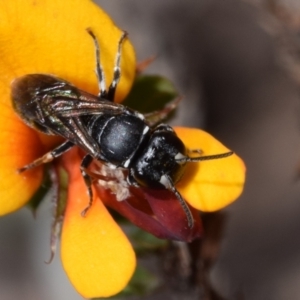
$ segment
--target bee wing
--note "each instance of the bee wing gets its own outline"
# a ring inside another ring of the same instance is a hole
[[[110,114],[116,114],[123,113],[125,109],[124,106],[104,100],[95,96],[91,97],[93,95],[88,95],[88,97],[85,97],[86,95],[81,94],[81,97],[76,99],[65,97],[67,96],[52,98],[54,97],[49,97],[47,104],[50,109],[52,113],[65,118],[70,117],[75,117],[91,115]]]
[[[84,150],[89,153],[94,157],[97,157],[100,152],[99,146],[95,141],[88,133],[80,118],[78,117],[72,117],[67,120],[67,122],[66,123],[64,118],[62,118],[63,125],[64,123],[63,133],[59,133],[65,137],[69,134],[68,140],[79,146]]]
[[[12,97],[15,110],[22,116],[24,111],[31,116],[31,111],[36,111],[40,106],[42,110],[54,115],[64,117],[71,117],[89,115],[96,115],[106,113],[115,114],[122,113],[125,108],[121,105],[95,96],[79,89],[70,83],[64,80],[54,76],[45,74],[30,74],[15,79],[12,83]]]
[[[99,146],[88,133],[86,127],[83,123],[82,117],[87,116],[106,114],[114,115],[122,113],[127,110],[124,106],[93,95],[79,89],[70,83],[64,80],[51,75],[43,74],[30,74],[16,79],[12,83],[12,89],[11,93],[14,109],[28,125],[47,134],[56,134],[65,138],[75,144],[80,146],[86,151],[95,157],[100,153]]]

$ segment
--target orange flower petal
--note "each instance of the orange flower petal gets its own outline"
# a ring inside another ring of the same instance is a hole
[[[117,293],[123,289],[127,284],[133,273],[136,264],[134,252],[127,238],[112,218],[102,203],[98,198],[94,199],[94,204],[85,217],[81,217],[81,213],[88,203],[87,190],[79,170],[80,160],[72,157],[67,153],[67,170],[70,176],[67,208],[64,221],[61,242],[61,257],[64,268],[70,280],[79,293],[87,298],[100,297],[108,297]]]
[[[178,189],[189,203],[194,207],[202,211],[211,212],[223,208],[238,198],[242,192],[245,180],[245,166],[242,160],[235,154],[227,158],[204,161],[197,163],[189,163],[187,170],[182,180],[178,185]],[[199,129],[181,128],[176,127],[175,130],[178,135],[183,141],[188,149],[201,149],[204,155],[220,154],[231,151],[223,145],[209,134]]]
[[[38,0],[32,1],[14,0],[2,3],[0,10],[1,14],[0,27],[0,52],[1,62],[0,81],[7,89],[14,78],[31,73],[47,73],[55,75],[71,82],[77,86],[87,91],[98,94],[98,85],[96,76],[94,71],[96,62],[94,43],[86,29],[91,28],[96,35],[100,43],[101,61],[105,72],[107,85],[111,83],[118,42],[122,33],[113,23],[109,16],[91,1],[87,0]],[[135,75],[135,57],[132,45],[127,39],[122,46],[122,62],[121,66],[122,72],[121,80],[118,86],[116,98],[120,100],[124,98],[130,89]],[[9,98],[2,95],[1,101],[10,102]]]
[[[25,165],[41,154],[42,149],[37,134],[15,118],[14,114],[10,107],[0,103],[0,144],[1,142],[0,152],[0,216],[14,211],[23,206],[38,188],[42,179],[42,168],[18,174],[17,169]]]
[[[111,81],[118,42],[122,33],[113,23],[111,19],[97,6],[89,0],[39,0],[31,1],[14,0],[1,3],[0,12],[0,55],[1,59],[0,78],[0,126],[2,130],[0,134],[0,162],[1,166],[0,173],[0,215],[10,212],[20,207],[30,198],[41,182],[42,170],[35,170],[18,175],[15,170],[30,162],[57,144],[58,138],[34,133],[34,131],[21,124],[19,119],[11,109],[10,86],[14,78],[31,73],[47,73],[55,75],[71,82],[80,88],[95,94],[98,94],[98,85],[95,73],[95,49],[93,41],[86,29],[91,28],[99,40],[101,51],[101,61],[106,77],[107,86]],[[130,89],[135,75],[135,57],[132,45],[127,39],[122,46],[122,76],[117,90],[116,97],[118,101],[124,98]],[[46,149],[40,148],[44,145]]]

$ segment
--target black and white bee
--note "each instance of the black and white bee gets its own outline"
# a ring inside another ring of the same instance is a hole
[[[96,160],[113,168],[121,168],[128,170],[127,183],[132,186],[166,190],[173,192],[180,203],[186,215],[189,227],[193,227],[194,220],[187,204],[175,187],[175,185],[182,177],[187,163],[228,157],[234,153],[232,152],[206,156],[189,157],[187,148],[169,125],[161,124],[164,114],[155,112],[144,115],[123,105],[114,103],[114,96],[121,74],[120,64],[122,45],[128,33],[123,32],[118,43],[112,82],[107,90],[105,84],[104,73],[100,61],[100,49],[97,39],[91,29],[86,30],[93,39],[96,55],[96,72],[98,80],[99,92],[98,96],[93,95],[79,89],[67,81],[51,75],[43,74],[29,74],[13,80],[11,95],[13,106],[16,112],[27,125],[46,134],[63,136],[66,141],[46,154],[18,170],[22,172],[53,160],[77,145],[86,152],[80,167],[89,195],[89,203],[82,215],[86,214],[93,204],[92,179],[87,170],[92,161]],[[191,152],[200,153],[199,149]]]

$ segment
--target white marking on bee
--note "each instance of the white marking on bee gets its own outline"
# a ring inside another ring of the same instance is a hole
[[[149,126],[145,126],[145,127],[142,134],[145,135],[150,129],[150,127]]]
[[[186,156],[179,152],[175,155],[174,160],[175,158],[175,160],[178,164],[182,164],[186,163]]]
[[[123,165],[124,165],[124,168],[128,168],[128,166],[129,166],[131,162],[131,158],[127,159]]]
[[[168,179],[166,175],[162,175],[159,182],[167,189],[170,189],[171,188],[171,184],[169,179]]]
[[[131,194],[129,190],[129,185],[125,177],[122,169],[120,168],[111,169],[110,165],[99,164],[101,163],[97,164],[99,168],[96,173],[102,174],[101,175],[109,178],[110,177],[114,179],[112,180],[98,180],[97,183],[103,187],[103,188],[108,189],[115,195],[117,201],[123,201],[127,199],[131,196]]]
[[[135,114],[139,119],[144,120],[145,118],[146,117],[142,114],[138,112],[135,112]]]

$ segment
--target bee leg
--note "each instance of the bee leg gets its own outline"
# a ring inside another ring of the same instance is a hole
[[[80,167],[81,173],[82,175],[88,191],[89,199],[89,203],[87,207],[81,212],[81,215],[84,217],[88,211],[92,206],[93,202],[92,180],[92,177],[88,174],[87,169],[93,160],[93,158],[91,155],[87,154],[83,159]]]
[[[123,34],[122,34],[118,43],[118,48],[115,60],[114,70],[113,74],[113,78],[112,82],[109,87],[107,97],[108,100],[114,102],[114,98],[116,89],[121,77],[121,67],[120,69],[121,55],[122,45],[124,41],[128,34],[126,31],[123,31]]]
[[[97,76],[98,81],[99,91],[98,97],[101,98],[107,98],[107,93],[106,89],[105,76],[100,60],[100,47],[97,39],[95,35],[91,29],[90,28],[86,28],[87,31],[93,39],[95,48],[96,63],[96,67],[95,71]]]
[[[87,27],[87,32],[90,34],[93,39],[95,47],[96,63],[96,73],[98,81],[99,91],[98,97],[101,98],[105,98],[105,99],[113,102],[116,88],[121,76],[120,62],[121,58],[121,48],[123,42],[127,35],[127,32],[124,31],[120,38],[119,42],[118,43],[118,48],[115,60],[114,71],[113,76],[113,80],[109,88],[108,92],[106,91],[105,76],[100,60],[100,48],[99,43],[95,35],[91,29]]]
[[[160,110],[155,111],[148,113],[144,115],[147,121],[149,122],[150,126],[156,126],[158,125],[169,116],[170,113],[176,109],[178,105],[182,98],[183,97],[179,97],[174,100],[168,103],[167,104],[165,107]]]
[[[194,226],[194,219],[190,209],[188,205],[176,188],[175,189],[174,183],[173,183],[171,178],[167,175],[163,175],[161,179],[161,183],[165,186],[165,188],[174,193],[180,204],[186,216],[188,224],[188,227],[191,228]]]
[[[65,142],[57,147],[51,151],[45,154],[41,157],[35,160],[31,163],[27,165],[26,165],[16,171],[20,172],[18,173],[21,173],[25,171],[36,167],[42,164],[44,164],[50,162],[54,159],[65,153],[67,151],[71,149],[74,145],[72,142],[68,141]]]

